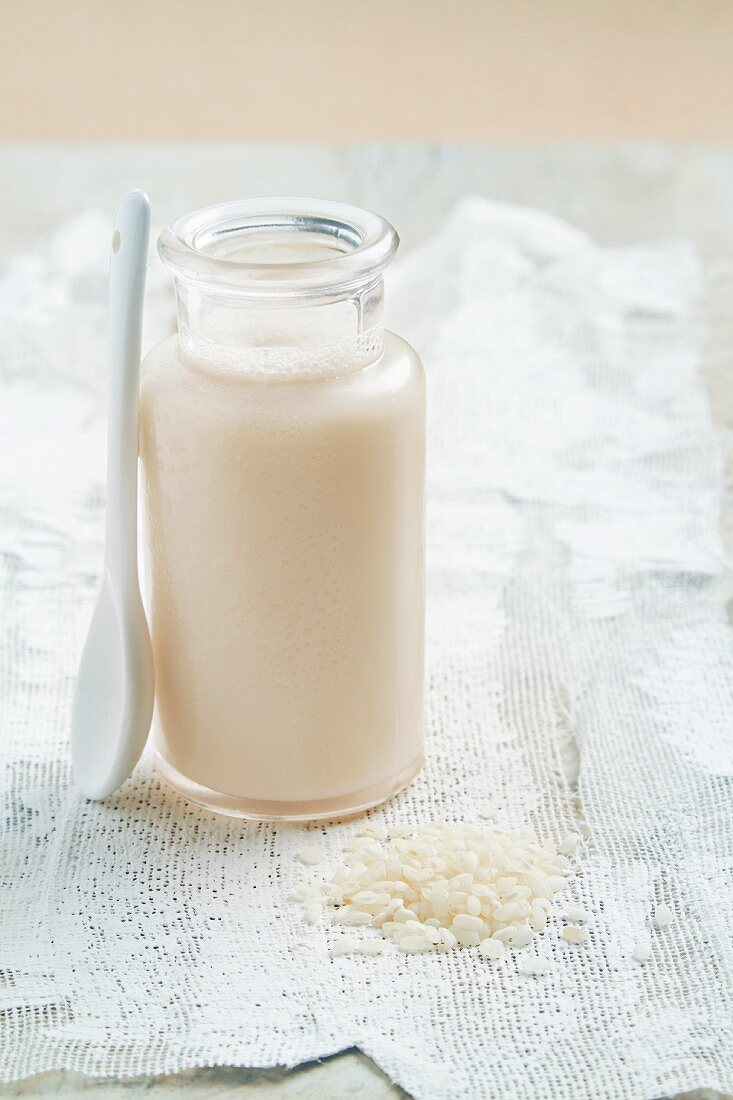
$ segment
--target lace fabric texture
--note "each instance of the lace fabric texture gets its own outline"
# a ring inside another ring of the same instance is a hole
[[[4,812],[0,901],[1,1073],[6,1080],[60,1066],[98,1075],[155,1075],[198,1065],[292,1065],[357,1045],[418,1100],[494,1097],[541,1100],[647,1100],[702,1086],[733,1092],[733,737],[733,638],[720,606],[726,571],[718,530],[722,475],[719,451],[699,377],[701,271],[687,243],[606,250],[570,227],[538,212],[466,198],[431,239],[387,273],[388,325],[413,342],[425,359],[429,389],[427,765],[405,793],[369,817],[384,824],[491,819],[509,826],[528,822],[553,839],[578,827],[587,837],[570,897],[596,915],[585,948],[564,943],[555,920],[536,945],[555,965],[543,979],[518,974],[519,951],[496,964],[468,949],[437,956],[329,957],[330,928],[306,925],[287,895],[295,884],[329,874],[356,822],[309,828],[258,826],[218,818],[183,802],[157,781],[148,756],[122,790],[102,804],[84,803],[71,784],[67,739],[75,670],[99,583],[103,546],[105,299],[109,223],[93,213],[63,228],[40,249],[14,259],[0,279],[2,645],[0,675]],[[173,304],[165,275],[153,266],[147,304],[147,342],[173,330]],[[306,839],[325,851],[322,867],[300,866],[295,852]],[[669,930],[652,929],[652,908],[663,900],[675,914]],[[644,967],[633,960],[633,947],[648,936],[653,955]]]

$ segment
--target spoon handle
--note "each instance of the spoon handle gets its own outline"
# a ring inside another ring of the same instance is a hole
[[[150,205],[146,193],[133,189],[122,198],[117,211],[112,246],[109,291],[109,366],[108,411],[107,488],[105,546],[105,565],[125,604],[138,588],[137,543],[137,501],[139,434],[138,413],[143,304],[150,225]]]

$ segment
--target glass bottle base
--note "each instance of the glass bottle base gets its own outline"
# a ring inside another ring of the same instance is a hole
[[[257,800],[218,792],[195,782],[173,767],[160,753],[156,751],[156,767],[162,779],[172,788],[187,799],[204,808],[219,814],[254,821],[309,822],[356,815],[380,804],[402,790],[420,772],[424,759],[422,753],[397,775],[381,784],[359,790],[336,798],[286,802]]]

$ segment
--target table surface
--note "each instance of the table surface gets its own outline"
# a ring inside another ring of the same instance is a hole
[[[379,210],[397,226],[407,249],[428,235],[457,198],[469,192],[535,206],[577,224],[604,245],[614,246],[680,235],[692,239],[705,261],[709,287],[707,309],[710,331],[703,370],[726,459],[726,500],[722,516],[728,550],[733,547],[733,352],[733,147],[646,145],[624,146],[498,146],[374,145],[366,146],[190,144],[0,145],[0,264],[72,216],[94,207],[111,216],[122,192],[140,186],[150,193],[156,226],[194,207],[243,196],[297,194],[336,198]],[[70,1096],[91,1088],[106,1098],[157,1094],[188,1098],[229,1097],[282,1100],[382,1100],[406,1095],[361,1053],[352,1050],[329,1060],[293,1070],[223,1069],[199,1070],[173,1077],[102,1083],[59,1071],[0,1088],[0,1097],[41,1095]]]
[[[733,6],[724,0],[514,0],[371,0],[356,18],[343,0],[212,0],[203,19],[200,5],[172,0],[125,0],[124,5],[88,0],[3,0],[0,42],[0,132],[6,139],[71,140],[145,139],[292,140],[439,140],[460,141],[625,140],[654,134],[669,140],[730,140],[733,135],[733,84],[730,79]]]

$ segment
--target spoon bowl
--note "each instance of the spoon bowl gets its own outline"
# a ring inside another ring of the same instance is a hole
[[[77,785],[83,794],[90,799],[102,799],[118,787],[132,771],[144,748],[152,718],[153,702],[153,662],[151,645],[141,599],[127,611],[128,621],[122,622],[110,578],[105,574],[80,662],[72,719],[72,728],[90,733],[72,738],[72,762]]]

